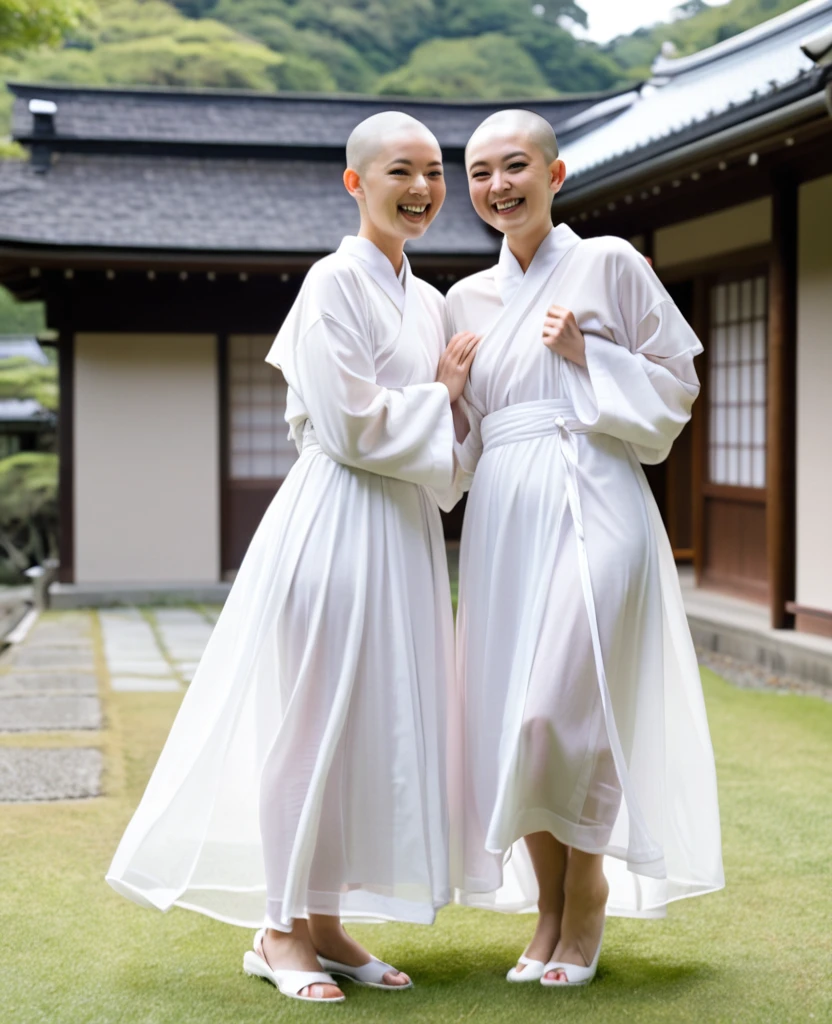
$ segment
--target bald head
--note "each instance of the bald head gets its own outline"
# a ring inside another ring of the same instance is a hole
[[[483,141],[487,137],[497,137],[521,135],[527,138],[542,154],[548,166],[559,157],[558,143],[552,126],[541,116],[531,111],[520,109],[510,109],[496,112],[484,120],[475,130],[466,147],[466,163],[469,151],[475,142]]]
[[[438,149],[439,145],[433,133],[422,123],[408,114],[396,111],[386,111],[371,116],[360,123],[354,128],[347,141],[346,152],[347,167],[361,175],[380,152],[387,149],[397,139],[418,135],[434,143]]]

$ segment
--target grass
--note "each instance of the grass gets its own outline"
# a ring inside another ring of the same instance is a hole
[[[665,922],[611,919],[596,983],[584,990],[550,992],[537,986],[508,986],[502,978],[529,936],[533,919],[451,907],[441,912],[435,927],[367,926],[354,930],[375,952],[413,974],[417,987],[407,994],[380,993],[347,987],[348,1003],[338,1007],[312,1007],[280,998],[269,985],[243,976],[239,966],[251,934],[178,909],[164,915],[139,908],[115,895],[103,881],[104,872],[163,742],[178,701],[177,695],[110,693],[101,674],[107,726],[92,740],[105,751],[107,796],[94,801],[0,807],[0,1021],[4,1024],[236,1024],[322,1020],[414,1024],[441,1022],[695,1022],[699,1024],[832,1021],[832,922],[830,778],[832,774],[832,705],[813,698],[740,691],[705,671],[704,682],[718,761],[728,888],[722,893],[673,905]],[[4,742],[44,746],[45,737],[16,736]],[[89,733],[63,736],[59,745],[90,743]]]

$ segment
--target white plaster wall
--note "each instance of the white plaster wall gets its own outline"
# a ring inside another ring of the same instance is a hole
[[[797,534],[796,597],[797,604],[832,612],[832,175],[801,185],[799,192],[798,294],[797,299]]]
[[[691,220],[685,221],[657,230],[654,236],[654,263],[657,269],[700,260],[712,256],[765,244],[771,240],[771,201],[769,196],[761,199]]]
[[[108,334],[76,334],[74,400],[75,576],[77,583],[182,582],[213,582],[219,579],[220,519],[218,370],[216,338],[208,335]]]

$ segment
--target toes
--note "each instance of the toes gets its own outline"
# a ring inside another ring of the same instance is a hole
[[[339,988],[333,984],[316,983],[303,988],[300,994],[309,998],[317,1000],[326,1000],[340,998],[343,994]]]
[[[393,970],[386,972],[383,976],[383,982],[388,985],[393,985],[401,987],[409,984],[410,980],[409,976],[402,972]]]
[[[545,974],[545,978],[547,981],[559,983],[564,983],[568,980],[565,972],[561,969],[560,969],[550,971]]]

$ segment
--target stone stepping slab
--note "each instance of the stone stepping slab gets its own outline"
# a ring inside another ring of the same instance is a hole
[[[171,678],[132,676],[111,676],[111,687],[113,691],[122,692],[179,692],[182,688],[178,680]]]
[[[47,669],[58,668],[78,670],[88,669],[93,671],[94,661],[92,651],[73,647],[33,647],[26,644],[13,650],[3,658],[3,665],[16,668]]]
[[[101,794],[102,753],[98,750],[83,748],[51,749],[12,748],[0,748],[0,802],[33,802],[90,798]]]
[[[7,696],[0,700],[0,732],[20,732],[66,730],[98,730],[103,722],[99,699],[92,696]]]
[[[83,695],[98,696],[97,678],[91,673],[63,673],[59,672],[39,673],[29,671],[24,673],[0,673],[0,697],[15,695],[30,695],[50,693],[67,693]]]

